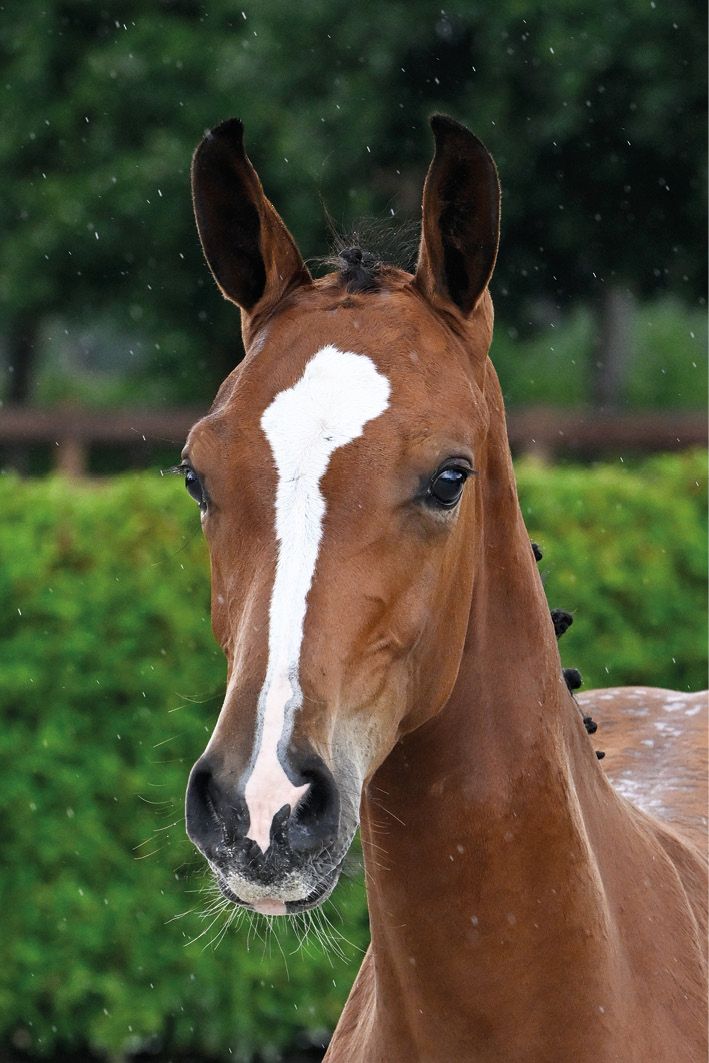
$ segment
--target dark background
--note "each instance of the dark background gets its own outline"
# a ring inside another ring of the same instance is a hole
[[[554,0],[531,12],[514,0],[489,4],[453,3],[444,9],[423,0],[358,5],[342,0],[295,5],[276,0],[240,4],[163,0],[153,3],[26,0],[1,11],[3,126],[0,136],[0,227],[0,393],[6,403],[164,406],[207,403],[240,354],[237,311],[221,299],[202,261],[192,219],[188,179],[190,156],[205,129],[234,114],[246,123],[247,145],[267,190],[308,258],[328,253],[327,209],[339,229],[352,229],[363,216],[390,220],[393,226],[418,218],[422,181],[433,149],[426,119],[439,109],[465,122],[485,141],[497,160],[504,190],[502,245],[492,289],[498,315],[494,353],[509,402],[636,407],[702,406],[705,387],[705,20],[701,6],[691,0],[570,3]]]

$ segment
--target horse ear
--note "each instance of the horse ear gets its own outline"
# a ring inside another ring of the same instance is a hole
[[[279,215],[265,195],[260,180],[244,149],[242,123],[236,118],[221,124],[205,136],[194,154],[191,171],[193,204],[197,227],[206,260],[223,295],[238,305],[249,315],[269,309],[292,287],[310,282],[310,276],[293,239]]]
[[[500,219],[500,186],[495,163],[482,142],[463,126],[446,116],[436,115],[430,120],[435,139],[435,152],[423,189],[422,234],[415,282],[429,300],[437,304],[452,302],[466,316],[472,312],[489,281],[494,268],[499,241]]]

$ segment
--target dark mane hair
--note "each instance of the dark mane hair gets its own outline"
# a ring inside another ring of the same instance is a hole
[[[378,219],[364,219],[349,233],[337,232],[329,215],[327,219],[333,242],[331,254],[315,260],[317,264],[338,271],[348,293],[362,292],[375,289],[379,286],[380,274],[388,267],[394,267],[410,271],[414,270],[418,248],[420,227],[416,221],[394,222]]]

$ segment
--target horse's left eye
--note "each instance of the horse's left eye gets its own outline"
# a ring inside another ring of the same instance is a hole
[[[431,481],[428,492],[435,503],[444,508],[453,508],[460,499],[469,471],[458,467],[447,467],[438,472]]]
[[[185,469],[185,485],[188,492],[193,499],[199,504],[200,508],[204,508],[206,503],[202,486],[199,478],[192,468]]]

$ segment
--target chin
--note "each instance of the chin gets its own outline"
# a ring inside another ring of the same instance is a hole
[[[297,871],[291,872],[282,880],[269,886],[247,880],[243,875],[211,866],[219,889],[226,899],[248,911],[270,916],[295,915],[320,906],[329,898],[338,883],[345,858],[349,849],[348,844],[336,862],[323,872],[319,872],[319,877]]]

